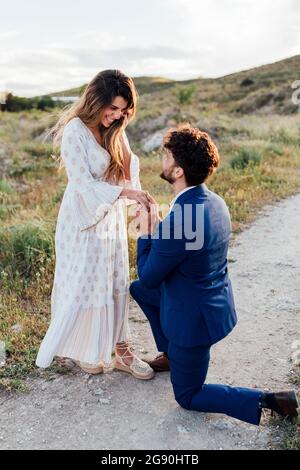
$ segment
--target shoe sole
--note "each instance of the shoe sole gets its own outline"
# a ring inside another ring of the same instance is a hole
[[[147,375],[147,376],[136,373],[129,368],[131,367],[127,366],[127,367],[115,361],[113,365],[114,365],[114,368],[121,371],[126,372],[138,379],[144,380],[148,380],[153,378],[154,376],[154,371],[153,371]]]
[[[81,366],[83,365],[79,362],[81,361],[74,361],[76,360],[72,361],[78,366],[79,366],[81,370],[89,374],[91,374],[95,375],[103,373],[103,368],[102,366],[96,367],[91,367]]]
[[[159,368],[154,366],[154,367],[149,364],[155,372],[160,372],[158,373],[163,372],[169,372],[170,370],[171,369]]]

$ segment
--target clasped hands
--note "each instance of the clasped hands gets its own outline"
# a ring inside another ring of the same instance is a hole
[[[139,203],[137,205],[137,210],[135,215],[135,219],[138,227],[140,236],[145,235],[152,235],[155,231],[160,220],[159,211],[158,205],[154,198],[148,194],[149,201],[150,203],[147,209]]]

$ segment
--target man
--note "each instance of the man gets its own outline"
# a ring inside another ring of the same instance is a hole
[[[164,139],[163,171],[161,177],[172,185],[175,195],[169,215],[158,224],[154,211],[150,217],[145,211],[139,215],[141,236],[138,240],[137,260],[139,279],[131,284],[130,292],[149,320],[158,350],[162,352],[150,365],[157,371],[170,369],[173,389],[176,401],[184,408],[198,411],[222,413],[253,424],[259,424],[262,408],[269,408],[284,416],[297,416],[298,402],[294,391],[271,393],[256,389],[233,387],[217,384],[204,384],[209,364],[211,346],[227,336],[236,324],[237,320],[231,284],[228,274],[227,257],[228,245],[231,232],[231,223],[228,209],[222,198],[208,190],[204,182],[215,170],[219,163],[218,151],[208,134],[188,125],[182,125],[175,129],[169,130]]]

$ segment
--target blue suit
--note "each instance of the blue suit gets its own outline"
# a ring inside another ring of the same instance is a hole
[[[222,385],[204,385],[210,359],[210,347],[230,333],[237,321],[231,284],[228,274],[227,257],[228,246],[231,233],[231,223],[228,209],[222,198],[207,189],[205,183],[186,191],[178,197],[168,216],[160,223],[153,236],[141,236],[138,240],[137,262],[139,279],[130,285],[130,293],[140,306],[149,320],[158,350],[167,353],[170,362],[171,378],[176,401],[185,408],[201,411],[223,413],[254,424],[259,424],[261,412],[259,405],[262,390],[233,387]]]

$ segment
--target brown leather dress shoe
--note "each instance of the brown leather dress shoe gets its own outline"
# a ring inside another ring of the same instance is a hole
[[[168,371],[170,370],[169,361],[169,360],[165,354],[166,353],[162,353],[158,355],[158,356],[151,360],[145,360],[144,358],[144,361],[148,363],[152,369],[156,372],[161,372]]]
[[[273,392],[266,393],[265,398],[265,402],[266,406],[265,407],[270,409],[276,412],[280,415],[285,418],[289,417],[290,418],[298,416],[297,407],[298,409],[299,405],[296,394],[294,390],[289,391]]]

